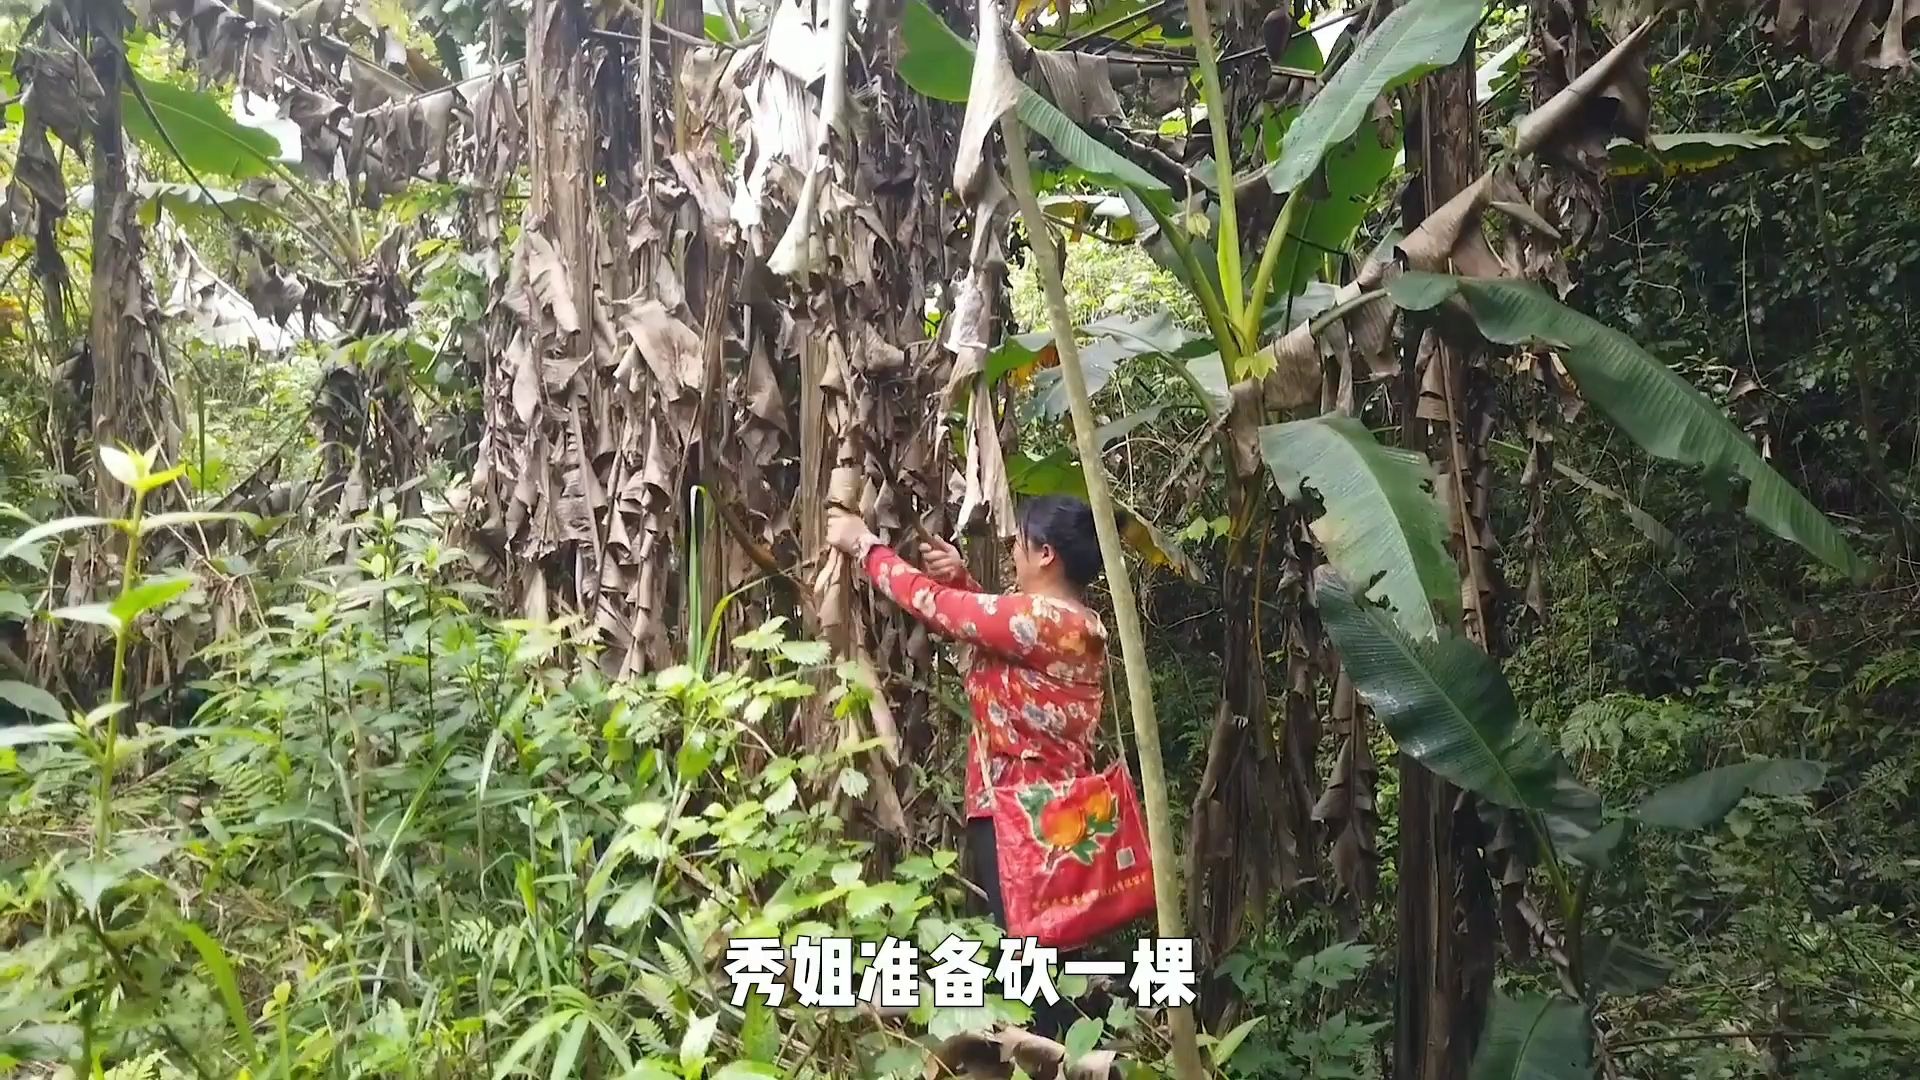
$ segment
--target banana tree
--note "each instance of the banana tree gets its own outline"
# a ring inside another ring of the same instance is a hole
[[[1318,358],[1277,357],[1260,346],[1276,330],[1324,313],[1329,287],[1316,281],[1331,253],[1345,250],[1393,165],[1398,129],[1390,91],[1459,54],[1478,19],[1479,5],[1461,0],[1422,0],[1363,38],[1349,27],[1350,54],[1305,108],[1268,108],[1242,139],[1231,129],[1208,11],[1191,9],[1198,85],[1210,119],[1213,170],[1174,176],[1191,193],[1180,199],[1164,180],[1165,162],[1154,173],[1120,153],[1133,149],[1110,135],[1106,143],[1088,136],[1033,87],[1021,88],[1016,111],[1070,165],[1125,197],[1143,245],[1178,276],[1205,320],[1205,336],[1181,334],[1163,317],[1152,331],[1113,319],[1081,328],[1093,391],[1128,360],[1168,366],[1177,384],[1201,410],[1226,476],[1226,547],[1219,586],[1225,612],[1223,719],[1192,821],[1189,912],[1212,956],[1224,954],[1273,887],[1292,883],[1295,853],[1310,836],[1311,791],[1303,788],[1284,802],[1267,796],[1287,786],[1274,746],[1258,628],[1259,554],[1273,525],[1258,447],[1258,428],[1273,413],[1321,403],[1323,388]],[[915,0],[902,27],[908,50],[900,68],[911,86],[932,97],[961,100],[972,47]],[[1242,238],[1242,199],[1268,190],[1285,198],[1259,245]],[[1275,59],[1311,75],[1323,61],[1312,36],[1300,32]],[[1042,74],[1074,60],[1074,54],[1018,44]],[[1042,342],[1009,342],[990,371],[1011,369]],[[1173,565],[1190,565],[1144,534],[1139,547]],[[1027,476],[1062,475],[1058,462],[1044,461]],[[1064,412],[1041,394],[1043,412]],[[1252,159],[1244,175],[1234,165]]]
[[[1468,275],[1509,273],[1482,239],[1481,218],[1493,206],[1537,233],[1553,231],[1496,170],[1433,205],[1418,229],[1363,264],[1353,280],[1311,302],[1318,315],[1295,322],[1290,293],[1276,319],[1268,300],[1277,279],[1291,289],[1295,230],[1314,204],[1312,179],[1329,168],[1329,152],[1366,136],[1382,95],[1460,57],[1479,22],[1481,6],[1461,0],[1415,0],[1379,20],[1283,135],[1266,173],[1273,188],[1288,194],[1256,262],[1240,240],[1236,196],[1248,190],[1234,170],[1229,124],[1212,123],[1214,170],[1208,194],[1177,202],[1166,193],[1126,179],[1136,172],[1113,160],[1106,145],[1074,136],[1031,87],[1021,92],[1020,111],[1048,118],[1035,126],[1063,158],[1122,191],[1149,224],[1140,231],[1190,287],[1209,334],[1192,351],[1219,358],[1219,377],[1193,380],[1218,427],[1228,474],[1227,667],[1232,676],[1222,718],[1244,736],[1214,742],[1214,755],[1236,763],[1248,790],[1265,794],[1260,762],[1272,749],[1259,656],[1234,644],[1253,640],[1251,542],[1265,513],[1262,456],[1302,515],[1320,512],[1308,528],[1333,570],[1381,602],[1398,631],[1422,640],[1456,632],[1465,610],[1459,572],[1451,563],[1441,505],[1422,455],[1388,452],[1360,424],[1330,417],[1271,426],[1270,413],[1339,397],[1323,389],[1323,347],[1377,377],[1398,372],[1389,349],[1392,307],[1424,314],[1459,296],[1494,343],[1536,339],[1556,351],[1571,379],[1655,456],[1706,467],[1710,479],[1740,478],[1749,485],[1748,514],[1849,574],[1862,571],[1836,530],[1742,443],[1730,425],[1709,423],[1710,405],[1683,392],[1670,371],[1574,318],[1527,307]],[[1526,157],[1552,145],[1588,101],[1618,77],[1648,39],[1649,22],[1517,125],[1509,152]],[[965,57],[966,43],[926,16],[906,28],[911,85],[929,95],[958,94],[958,80],[934,75]],[[1210,768],[1196,812],[1194,851],[1206,856],[1210,820],[1238,837],[1273,838],[1260,827],[1274,800],[1238,805],[1219,797],[1233,782]],[[1505,778],[1504,800],[1487,795],[1484,775],[1454,776],[1411,747],[1412,758],[1500,808],[1535,790],[1576,796],[1567,776],[1548,768],[1537,739],[1523,741],[1539,774]],[[1206,10],[1192,11],[1198,80],[1210,117],[1226,117]],[[1229,890],[1209,896],[1228,917],[1210,941],[1230,940],[1243,909]],[[1193,361],[1185,341],[1151,350],[1154,358]],[[1208,865],[1190,866],[1192,896],[1208,897]],[[1473,617],[1485,627],[1488,585],[1475,580]],[[1594,822],[1564,806],[1548,804],[1556,820]],[[1347,674],[1366,701],[1370,692],[1347,659]],[[1417,271],[1450,271],[1450,289]],[[1466,476],[1456,461],[1449,484],[1458,493]],[[1095,335],[1089,350],[1118,334]],[[1228,813],[1206,812],[1219,799]],[[1403,265],[1416,271],[1390,280]]]
[[[1407,631],[1401,609],[1356,590],[1342,572],[1328,567],[1315,579],[1315,604],[1357,690],[1405,752],[1450,782],[1523,821],[1540,858],[1557,926],[1526,906],[1525,911],[1561,982],[1565,997],[1496,998],[1472,1071],[1475,1078],[1589,1078],[1605,1045],[1595,1037],[1592,1014],[1602,995],[1631,995],[1657,989],[1665,977],[1665,964],[1638,944],[1590,925],[1598,882],[1636,830],[1699,831],[1720,822],[1747,796],[1794,797],[1816,790],[1825,780],[1825,766],[1806,760],[1754,759],[1712,769],[1649,794],[1623,813],[1612,813],[1576,776],[1543,731],[1523,717],[1496,660],[1457,631],[1443,626],[1427,637]],[[1451,561],[1420,556],[1436,577],[1451,569]]]

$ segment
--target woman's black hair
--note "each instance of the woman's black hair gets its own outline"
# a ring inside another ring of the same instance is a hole
[[[1028,498],[1020,506],[1017,513],[1017,532],[1030,547],[1051,546],[1060,558],[1067,577],[1077,587],[1084,588],[1099,576],[1102,560],[1092,511],[1088,503],[1076,497],[1061,495],[1045,495]]]

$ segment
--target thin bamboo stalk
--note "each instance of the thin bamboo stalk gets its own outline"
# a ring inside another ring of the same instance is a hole
[[[1060,266],[1037,196],[1029,165],[1025,130],[1011,109],[999,118],[1012,187],[1031,241],[1068,398],[1078,450],[1110,590],[1122,652],[1140,767],[1156,896],[1158,934],[1162,938],[1184,937],[1166,778],[1143,636],[1105,470],[1101,463],[1087,385],[1077,348]],[[1188,1005],[1168,1009],[1177,1075],[1183,1080],[1200,1080],[1207,1075],[1199,1054],[1193,1010]]]

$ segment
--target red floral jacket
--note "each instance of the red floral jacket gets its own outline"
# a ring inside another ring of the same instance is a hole
[[[1106,657],[1106,630],[1096,613],[1080,605],[1040,595],[986,593],[970,576],[952,584],[939,582],[905,562],[890,548],[877,544],[866,554],[865,571],[882,593],[939,635],[971,646],[965,684],[974,720],[969,742],[966,782],[967,817],[991,817],[991,787],[1067,779],[1091,773],[1092,741],[1100,720]]]

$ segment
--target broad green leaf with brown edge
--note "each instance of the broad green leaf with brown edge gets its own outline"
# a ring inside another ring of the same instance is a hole
[[[1750,442],[1707,397],[1632,339],[1559,302],[1531,282],[1407,272],[1388,284],[1394,303],[1411,310],[1429,310],[1457,296],[1464,301],[1483,336],[1501,345],[1540,341],[1555,346],[1582,394],[1646,452],[1664,460],[1703,468],[1709,483],[1723,483],[1734,474],[1748,481],[1744,512],[1769,531],[1797,544],[1828,565],[1862,582],[1873,576],[1873,567],[1854,553],[1842,532],[1762,458]]]
[[[1359,598],[1334,568],[1322,566],[1315,575],[1314,599],[1324,626],[1358,695],[1371,707],[1405,753],[1447,781],[1503,807],[1555,816],[1573,827],[1562,831],[1585,832],[1599,826],[1600,800],[1576,778],[1543,730],[1523,717],[1497,662],[1472,641],[1444,627],[1435,639],[1415,639],[1404,632],[1388,612]]]
[[[1516,998],[1498,994],[1489,1013],[1487,1028],[1472,1066],[1471,1080],[1591,1080],[1594,1068],[1590,1021],[1584,1005],[1563,998],[1531,996]]]
[[[1289,192],[1309,179],[1331,148],[1352,137],[1381,94],[1459,59],[1468,46],[1482,15],[1482,0],[1412,0],[1389,15],[1337,69],[1288,129],[1278,158],[1267,178],[1275,192]]]
[[[1459,613],[1460,587],[1456,564],[1448,551],[1444,508],[1434,490],[1435,478],[1424,455],[1381,445],[1359,420],[1335,413],[1261,428],[1261,451],[1284,496],[1295,505],[1316,500],[1323,511],[1308,528],[1335,568],[1349,581],[1366,583],[1366,596],[1387,605],[1403,631],[1416,638],[1434,638],[1440,625],[1433,615],[1436,605],[1449,624]]]

